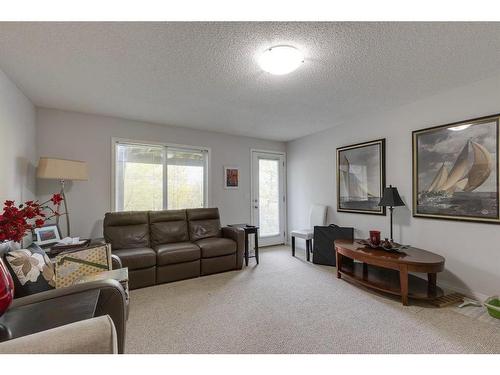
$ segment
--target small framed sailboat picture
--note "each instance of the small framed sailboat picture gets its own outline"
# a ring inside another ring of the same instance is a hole
[[[413,131],[413,216],[420,217],[485,222],[500,223],[499,208],[499,115],[485,117]]]
[[[385,207],[380,207],[379,204],[385,184],[385,139],[376,140],[337,148],[337,211],[344,212],[382,215],[386,214]]]

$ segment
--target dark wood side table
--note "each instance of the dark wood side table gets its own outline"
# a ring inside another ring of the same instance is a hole
[[[4,315],[0,317],[0,342],[9,340],[47,330],[79,321],[89,319],[94,317],[97,304],[100,293],[100,290],[90,290],[82,292],[63,296],[27,305],[12,308],[6,311]]]
[[[258,237],[258,231],[259,227],[246,224],[231,224],[233,225],[229,225],[229,227],[235,227],[243,229],[245,233],[245,265],[248,266],[248,264],[249,258],[254,257],[256,258],[256,263],[259,264],[259,260]],[[254,236],[255,246],[254,248],[255,252],[255,256],[250,256],[249,253],[249,242],[248,238],[249,234],[253,234]]]
[[[424,250],[412,247],[407,248],[399,252],[389,252],[382,249],[367,248],[356,240],[335,240],[335,245],[337,264],[337,276],[366,287],[400,296],[403,305],[408,305],[408,298],[431,300],[443,295],[443,291],[436,285],[437,273],[444,270],[445,259],[440,255]],[[411,274],[408,272],[427,273],[427,281]]]

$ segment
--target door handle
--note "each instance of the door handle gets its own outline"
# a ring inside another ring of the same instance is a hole
[[[258,206],[254,206],[255,209],[258,209]]]

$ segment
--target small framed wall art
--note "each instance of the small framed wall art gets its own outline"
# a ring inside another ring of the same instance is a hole
[[[337,148],[337,211],[342,212],[361,213],[365,214],[386,215],[386,208],[378,205],[382,196],[383,190],[385,186],[385,139],[371,141]]]
[[[39,228],[34,228],[34,237],[35,235],[34,241],[37,245],[42,246],[46,246],[51,245],[57,243],[61,240],[61,236],[60,231],[58,226],[54,224],[50,224]]]
[[[224,188],[227,189],[239,189],[239,168],[237,167],[228,166],[224,166]]]
[[[499,125],[500,115],[493,115],[424,129],[413,132],[413,216],[431,218],[496,223],[500,223],[499,208]]]

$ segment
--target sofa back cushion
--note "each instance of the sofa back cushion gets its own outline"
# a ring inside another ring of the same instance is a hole
[[[213,237],[220,237],[221,229],[219,214],[218,208],[202,208],[198,209],[187,209],[187,216],[189,228],[189,236],[191,241],[196,241],[204,238]]]
[[[125,211],[123,212],[114,212],[106,213],[104,220],[103,232],[106,242],[111,243],[113,250],[128,248],[150,247],[149,230],[149,219],[147,211]]]
[[[150,233],[152,246],[163,244],[189,241],[188,227],[187,222],[186,210],[166,210],[162,211],[149,211],[150,229]]]

